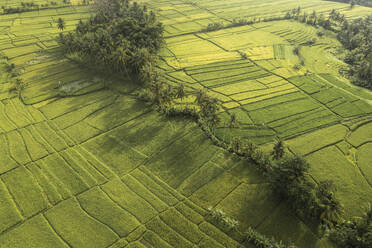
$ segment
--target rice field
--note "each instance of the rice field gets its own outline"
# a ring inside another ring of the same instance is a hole
[[[239,221],[239,231],[252,226],[263,234],[294,243],[301,247],[331,247],[325,239],[320,239],[312,225],[304,222],[292,214],[286,203],[273,195],[266,181],[249,162],[243,161],[215,146],[191,120],[179,118],[168,119],[153,111],[132,95],[138,86],[130,82],[124,84],[119,80],[73,63],[58,51],[55,39],[59,32],[55,21],[60,17],[66,21],[66,31],[73,30],[77,22],[91,16],[91,8],[75,0],[71,6],[56,0],[58,6],[27,12],[0,16],[0,247],[102,247],[117,248],[150,247],[231,248],[244,247],[242,240],[209,219],[207,208],[216,207]],[[230,23],[235,18],[262,18],[285,14],[287,10],[298,6],[298,1],[288,0],[253,1],[217,0],[190,1],[148,0],[147,5],[156,11],[165,27],[166,44],[161,53],[165,80],[173,84],[183,84],[190,94],[185,101],[193,101],[195,90],[205,88],[222,102],[221,122],[216,131],[220,139],[227,139],[237,136],[268,147],[277,138],[283,139],[291,152],[306,156],[312,165],[311,175],[317,180],[332,179],[338,188],[337,196],[344,205],[347,217],[360,213],[360,205],[372,199],[371,145],[372,119],[372,93],[353,86],[338,74],[341,62],[333,52],[339,45],[332,36],[319,37],[313,46],[304,46],[299,50],[305,61],[301,69],[293,69],[301,61],[293,52],[293,48],[317,36],[315,28],[290,21],[265,22],[204,33],[199,30],[214,22]],[[308,11],[326,12],[336,7],[350,19],[372,13],[370,9],[358,6],[351,10],[344,4],[318,0],[301,1],[301,7]],[[23,87],[19,93],[11,82],[3,64],[6,59],[20,69]],[[237,116],[239,127],[229,129],[228,120],[233,113]],[[0,0],[0,6],[17,7],[21,1]],[[26,1],[45,5],[49,0]],[[247,59],[243,59],[239,52],[247,53]]]

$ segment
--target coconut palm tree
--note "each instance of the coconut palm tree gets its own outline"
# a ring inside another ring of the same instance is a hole
[[[65,21],[61,18],[59,18],[57,22],[58,24],[57,23],[58,30],[59,28],[62,32],[65,28]]]
[[[343,210],[342,204],[336,199],[333,190],[334,186],[332,181],[320,181],[316,189],[316,193],[319,209],[320,207],[319,217],[322,223],[329,227],[332,227],[337,224],[341,222],[342,218]]]
[[[277,160],[283,157],[283,156],[285,152],[285,148],[283,143],[282,140],[278,140],[275,144],[271,153],[271,154],[275,160]]]
[[[203,102],[207,97],[205,89],[202,89],[198,91],[196,95],[195,102],[196,103],[200,106],[201,106]]]
[[[333,196],[332,199],[330,199],[326,202],[321,203],[320,206],[321,206],[323,210],[320,214],[320,220],[328,226],[331,227],[338,223],[342,220],[343,210],[342,205],[336,200],[335,200]]]
[[[230,117],[228,125],[230,136],[230,138],[229,138],[231,142],[232,131],[232,128],[237,128],[239,126],[239,122],[238,121],[235,113],[232,113],[230,116]]]
[[[177,89],[176,96],[176,97],[181,99],[182,101],[185,96],[185,92],[183,83],[182,85],[181,83]]]

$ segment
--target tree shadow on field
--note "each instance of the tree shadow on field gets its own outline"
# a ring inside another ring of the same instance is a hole
[[[100,90],[108,86],[110,83],[119,80],[111,74],[103,71],[97,71],[97,68],[87,66],[80,63],[72,58],[67,58],[63,52],[58,48],[53,49],[37,51],[35,58],[28,62],[24,68],[24,72],[21,74],[21,78],[24,84],[21,97],[26,104],[33,104],[56,97],[62,97],[79,95]],[[125,88],[121,89],[126,93],[129,93],[138,88],[138,84],[132,83],[132,80],[126,80],[130,83],[125,83]]]
[[[290,208],[287,201],[282,201],[279,205],[257,228],[258,231],[265,234],[267,237],[274,236],[279,240],[282,240],[287,243],[293,243],[301,247],[307,248],[318,247],[324,247],[320,243],[322,242],[319,238],[316,233],[317,231],[315,227],[310,227],[299,219],[296,216]]]
[[[194,173],[207,162],[212,159],[218,148],[212,145],[211,141],[202,132],[196,125],[193,131],[171,144],[159,153],[154,155],[152,159],[147,162],[148,167],[168,183],[171,187],[178,188],[184,180]]]
[[[133,80],[121,78],[90,70],[68,60],[64,61],[64,56],[57,51],[47,54],[53,57],[53,61],[62,60],[55,64],[41,68],[38,75],[33,75],[30,79],[53,79],[43,86],[35,81],[35,85],[30,84],[24,95],[29,102],[37,102],[53,98],[58,99],[48,104],[49,108],[41,109],[51,118],[56,118],[67,113],[72,114],[81,108],[90,104],[94,106],[86,116],[81,116],[82,121],[78,123],[66,123],[61,126],[68,126],[67,132],[78,143],[88,143],[85,147],[90,147],[98,157],[103,159],[107,164],[113,166],[115,171],[123,173],[136,166],[143,164],[145,159],[161,152],[161,150],[187,131],[190,121],[183,118],[166,118],[154,111],[145,103],[135,98],[131,93],[140,86]],[[92,87],[93,90],[80,91],[75,95],[61,96],[58,90],[59,83],[63,80],[63,85],[68,84],[66,75],[67,71],[78,71],[78,76],[67,79],[83,84],[87,81],[91,81],[100,87]],[[95,81],[94,78],[99,78],[108,82],[105,86]],[[193,156],[183,156],[185,161],[192,161]],[[180,151],[185,150],[185,144],[178,144]],[[39,87],[38,94],[33,94],[31,90]],[[80,115],[80,111],[75,114]]]

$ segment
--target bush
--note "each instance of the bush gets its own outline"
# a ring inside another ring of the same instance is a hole
[[[244,60],[248,59],[248,55],[244,52],[240,52],[239,50],[239,53],[242,59]]]
[[[299,55],[299,50],[301,49],[297,46],[293,49],[293,53],[296,55]]]
[[[276,160],[282,158],[284,156],[285,150],[284,143],[280,140],[278,140],[275,144],[271,153],[272,157]]]
[[[245,238],[246,242],[250,243],[254,245],[258,248],[286,248],[287,246],[281,241],[278,243],[276,242],[274,238],[270,239],[263,235],[257,232],[250,227],[249,227],[247,231],[245,233]],[[291,248],[296,248],[293,246],[291,246]]]
[[[293,69],[298,70],[300,70],[302,66],[299,64],[295,64],[293,67]]]
[[[312,45],[316,43],[317,39],[315,38],[313,38],[305,42],[305,45]]]
[[[283,189],[292,183],[304,181],[305,177],[305,173],[309,170],[310,166],[305,159],[297,155],[293,156],[287,155],[280,160],[275,163],[273,167],[272,173],[270,176],[271,182],[275,188],[279,190]]]
[[[326,34],[322,31],[320,30],[318,32],[317,30],[317,35],[318,37],[322,37]]]
[[[203,29],[202,28],[202,32],[209,32],[219,30],[223,28],[224,28],[224,27],[223,23],[217,22],[219,23],[209,23],[207,27]]]
[[[335,197],[332,182],[328,181],[321,182],[317,185],[307,180],[306,176],[310,166],[305,159],[297,155],[291,156],[287,155],[276,162],[268,173],[269,180],[272,188],[276,192],[284,199],[287,199],[289,204],[298,216],[308,219],[314,219],[327,228],[330,228],[335,225],[341,220],[342,210],[342,206]]]
[[[215,208],[209,207],[208,209],[209,213],[208,214],[209,218],[210,218],[224,229],[228,229],[226,230],[231,231],[233,230],[236,231],[239,225],[239,222],[236,220],[227,216],[222,210]]]

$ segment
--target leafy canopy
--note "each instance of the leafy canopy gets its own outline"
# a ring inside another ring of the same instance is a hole
[[[62,48],[68,53],[76,53],[83,58],[90,62],[103,67],[103,69],[116,72],[135,73],[141,72],[147,68],[149,63],[153,63],[156,54],[160,48],[163,42],[163,25],[158,21],[153,11],[148,11],[146,6],[127,0],[95,0],[96,14],[86,21],[80,21],[77,26],[75,31],[65,34],[61,33],[58,40]]]

